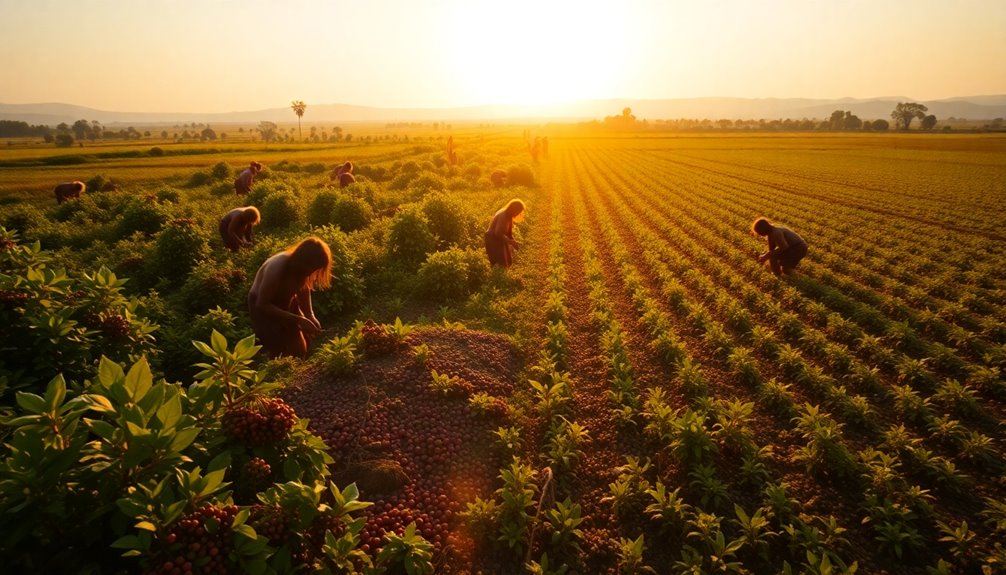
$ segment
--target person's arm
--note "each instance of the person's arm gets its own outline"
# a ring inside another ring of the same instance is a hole
[[[240,238],[244,245],[251,245],[252,243],[253,223],[246,223],[243,228]]]
[[[508,214],[503,213],[495,215],[490,229],[493,236],[510,245],[516,245],[517,243],[512,237],[509,232],[510,219]]]
[[[304,317],[311,321],[316,330],[317,331],[310,332],[310,335],[317,335],[321,329],[321,325],[319,321],[316,317],[313,311],[312,296],[312,290],[305,286],[297,294],[297,299],[299,307]]]
[[[256,308],[261,312],[275,319],[286,322],[293,322],[301,329],[309,333],[316,329],[314,323],[308,318],[291,312],[273,304],[282,281],[283,267],[280,262],[274,260],[265,262],[266,269],[262,270],[264,274],[260,283],[255,303]]]

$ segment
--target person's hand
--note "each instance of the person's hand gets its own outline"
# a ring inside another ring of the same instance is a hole
[[[511,245],[515,250],[519,248],[520,244],[515,240],[510,240],[510,243]]]
[[[298,326],[302,332],[309,337],[313,337],[319,335],[321,331],[320,326],[316,319],[312,321],[312,319],[304,317],[298,319]]]
[[[768,252],[761,254],[757,258],[759,263],[763,263],[767,260],[769,256]]]

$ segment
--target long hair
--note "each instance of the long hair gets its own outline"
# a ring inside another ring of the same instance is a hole
[[[260,213],[258,209],[254,206],[249,206],[244,208],[243,209],[242,216],[244,221],[249,224],[255,225],[259,223],[261,219]]]
[[[289,257],[289,270],[299,276],[304,276],[304,285],[310,289],[318,288],[324,289],[330,286],[331,278],[332,257],[329,246],[322,240],[315,236],[311,236],[288,248],[285,252]]]
[[[762,217],[757,217],[751,225],[751,232],[756,235],[763,236],[767,235],[771,230],[772,226],[766,218]]]
[[[516,198],[509,201],[505,207],[505,212],[515,221],[522,221],[525,213],[526,213],[526,206],[522,200]]]

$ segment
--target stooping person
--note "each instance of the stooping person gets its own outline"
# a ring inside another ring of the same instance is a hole
[[[80,181],[72,181],[68,182],[64,182],[57,185],[54,190],[57,203],[60,204],[72,198],[79,198],[84,192],[86,187],[84,183]]]
[[[777,275],[784,274],[791,274],[807,253],[808,247],[802,237],[792,230],[786,227],[772,224],[764,217],[758,217],[752,224],[751,229],[752,233],[767,239],[768,250],[758,256],[759,263],[767,262],[773,273]]]
[[[357,182],[352,172],[353,168],[353,165],[349,160],[335,169],[330,175],[330,179],[334,181],[338,181],[341,188],[343,188],[351,184]]]
[[[260,222],[260,211],[253,206],[233,208],[220,220],[219,231],[226,247],[232,251],[236,251],[242,247],[246,247],[252,244],[252,228]]]
[[[262,164],[256,161],[250,163],[249,167],[241,172],[234,182],[235,193],[238,195],[247,195],[251,190],[252,185],[254,181],[254,177],[262,170]]]
[[[324,289],[330,286],[332,258],[329,246],[321,239],[311,236],[266,260],[257,272],[248,296],[248,303],[252,327],[260,343],[271,358],[280,356],[307,357],[308,341],[321,332],[321,325],[313,311],[311,295],[315,288]]]
[[[485,234],[485,246],[490,265],[497,265],[507,268],[512,265],[513,252],[520,246],[513,236],[513,224],[523,221],[526,211],[524,202],[519,199],[512,199],[501,209],[495,213]]]

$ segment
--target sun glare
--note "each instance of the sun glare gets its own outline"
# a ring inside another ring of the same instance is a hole
[[[611,31],[626,29],[612,24],[608,14],[579,9],[576,2],[536,2],[520,0],[492,10],[486,3],[468,2],[459,6],[449,49],[457,67],[456,88],[463,100],[478,104],[538,105],[612,96],[620,92],[616,84],[626,42],[611,36]]]

